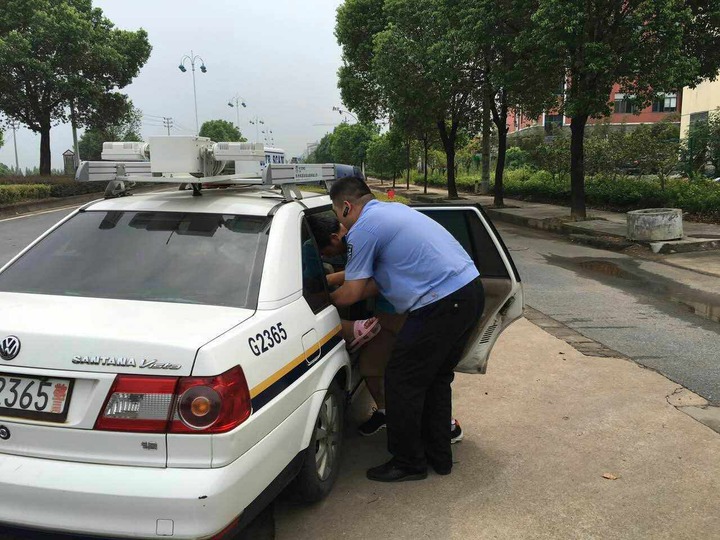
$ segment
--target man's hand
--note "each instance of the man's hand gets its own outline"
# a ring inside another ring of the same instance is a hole
[[[370,278],[364,279],[345,281],[343,285],[335,291],[331,293],[331,300],[334,305],[340,307],[344,307],[352,305],[364,299],[377,295],[379,291],[377,285],[374,280]]]

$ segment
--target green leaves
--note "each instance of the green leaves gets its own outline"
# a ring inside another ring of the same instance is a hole
[[[91,0],[5,0],[0,15],[0,109],[7,117],[22,121],[29,129],[41,133],[43,137],[41,163],[45,173],[49,173],[49,132],[51,124],[67,121],[70,103],[75,105],[79,125],[99,124],[98,116],[104,116],[108,123],[114,122],[127,112],[126,96],[107,97],[115,91],[128,85],[148,59],[151,49],[146,32],[142,29],[134,32],[115,29],[111,21],[104,17],[100,9],[92,8]]]
[[[219,119],[217,120],[210,120],[203,123],[200,130],[199,135],[204,137],[208,137],[215,142],[242,142],[246,141],[237,126],[226,120]]]

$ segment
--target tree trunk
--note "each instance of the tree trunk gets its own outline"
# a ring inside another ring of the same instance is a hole
[[[450,131],[447,131],[447,127],[444,120],[438,122],[437,125],[446,155],[448,194],[448,198],[453,199],[458,198],[458,195],[455,178],[455,158],[456,150],[455,148],[458,124],[453,121]]]
[[[488,194],[490,190],[490,150],[491,128],[491,121],[490,98],[487,91],[485,93],[483,108],[482,125],[482,166],[481,187],[480,192],[483,194]]]
[[[426,136],[423,140],[424,156],[424,194],[427,194],[428,180],[428,163],[427,165],[428,157],[428,139]]]
[[[500,108],[497,114],[493,114],[498,131],[498,154],[495,172],[494,183],[494,206],[499,207],[504,206],[504,189],[503,180],[507,142],[507,119],[508,105],[506,92],[502,89],[500,101]]]
[[[585,127],[588,119],[588,115],[582,115],[580,116],[574,116],[571,120],[571,216],[576,219],[586,219],[585,193],[584,162],[584,137]]]
[[[40,141],[40,175],[51,175],[51,159],[50,136],[50,128],[51,130],[50,118],[41,120],[40,129],[41,140]]]
[[[411,159],[411,142],[409,138],[407,142],[406,152],[407,160],[406,158],[407,163],[406,186],[407,191],[411,190],[410,189],[410,181],[411,165],[410,161]]]

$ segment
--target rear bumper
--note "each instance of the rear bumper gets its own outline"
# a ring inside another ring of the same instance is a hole
[[[239,458],[225,467],[213,469],[150,468],[65,462],[0,454],[0,492],[2,496],[0,507],[0,523],[13,527],[37,529],[67,534],[124,538],[167,538],[194,539],[211,538],[232,523],[273,481],[298,454],[298,445],[307,422],[307,401],[269,434]]]

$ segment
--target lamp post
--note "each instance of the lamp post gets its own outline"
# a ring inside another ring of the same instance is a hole
[[[251,124],[256,126],[256,142],[260,142],[259,139],[259,125],[263,125],[265,124],[263,120],[256,116],[248,122]]]
[[[196,126],[196,134],[199,134],[199,127],[197,103],[196,85],[195,76],[195,67],[196,61],[200,60],[200,69],[202,73],[206,73],[207,69],[202,58],[191,50],[189,55],[184,55],[181,59],[181,61],[178,67],[182,73],[186,72],[185,62],[188,61],[191,67],[193,84],[195,110]]]
[[[239,110],[240,106],[246,109],[246,104],[244,98],[238,94],[237,94],[228,101],[228,106],[232,108],[234,107],[236,111],[237,118],[236,125],[237,129],[240,130],[240,117]]]
[[[354,121],[359,122],[358,118],[352,113],[339,107],[335,106],[333,106],[331,110],[336,111],[341,115],[349,115],[351,116],[356,120]]]
[[[267,130],[263,130],[262,133],[264,136],[264,141],[272,146],[274,146],[274,138],[273,131],[268,128],[265,129]]]

